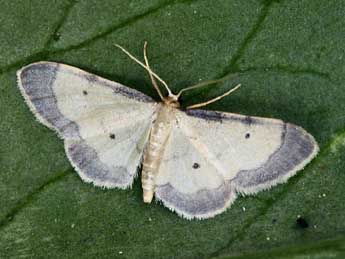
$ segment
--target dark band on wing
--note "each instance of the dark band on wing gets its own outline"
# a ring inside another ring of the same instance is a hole
[[[285,134],[283,134],[283,139],[282,144],[269,158],[265,164],[260,167],[253,170],[241,170],[232,181],[235,185],[239,187],[240,191],[248,189],[265,188],[270,187],[276,181],[284,179],[284,176],[292,171],[303,162],[307,162],[311,159],[317,145],[313,138],[301,128],[291,124],[286,124],[285,130]]]
[[[113,82],[106,79],[100,77],[96,75],[73,67],[74,68],[70,70],[66,69],[65,72],[74,74],[75,76],[83,78],[92,85],[102,86],[113,89],[114,93],[122,95],[131,99],[133,99],[137,100],[141,102],[155,102],[152,98],[136,90],[122,85],[120,86],[116,86]],[[63,65],[66,66],[67,68],[67,65]],[[120,85],[119,83],[116,84]]]
[[[114,82],[108,80],[87,72],[76,68],[73,68],[73,70],[66,70],[66,73],[73,73],[75,76],[83,78],[92,85],[94,85],[106,87],[112,89],[114,92],[114,94],[119,94],[126,97],[130,99],[133,99],[142,102],[155,102],[152,98],[136,90],[122,85],[118,83],[115,83],[119,85],[114,85]]]
[[[222,122],[224,116],[223,116],[221,112],[214,111],[208,110],[190,109],[188,110],[186,110],[186,114],[190,116],[192,116],[200,118],[207,120],[219,122]]]
[[[35,111],[56,129],[59,131],[62,136],[69,137],[78,137],[78,126],[72,121],[63,116],[59,111],[57,104],[57,100],[53,90],[53,86],[56,79],[56,75],[59,69],[59,63],[36,63],[24,68],[19,75],[22,89],[30,100],[28,100],[34,107]]]
[[[191,109],[189,110],[185,110],[187,115],[196,117],[209,121],[214,121],[222,123],[224,121],[238,121],[248,126],[253,124],[254,125],[262,124],[262,122],[258,120],[254,117],[249,116],[237,115],[236,116],[229,113],[216,111],[208,110]]]
[[[162,201],[167,207],[172,208],[179,214],[185,217],[194,218],[205,218],[210,216],[210,214],[214,215],[222,212],[236,199],[236,195],[233,189],[230,185],[230,181],[226,183],[224,183],[215,189],[202,189],[197,192],[189,194],[179,192],[178,190],[169,184],[169,183],[161,186],[157,186],[155,192],[155,197]]]

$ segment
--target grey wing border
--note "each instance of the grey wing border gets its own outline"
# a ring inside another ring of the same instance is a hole
[[[40,113],[39,108],[35,103],[35,99],[53,98],[56,103],[56,99],[52,91],[52,85],[54,82],[58,64],[49,62],[37,62],[26,66],[17,71],[17,84],[20,90],[20,92],[30,110],[35,116],[35,117],[39,122],[57,133],[59,137],[63,139],[63,135],[59,131],[57,127],[55,127],[53,123],[46,118]],[[25,78],[25,73],[28,73],[28,69],[32,68],[34,66],[49,65],[50,65],[49,69],[46,71],[50,77],[42,79],[41,82],[32,82],[33,86],[26,85]],[[58,109],[54,109],[55,111],[50,111],[50,116],[55,118],[58,117],[63,117]],[[39,96],[37,92],[41,87],[39,86],[43,86],[47,89],[44,89],[44,95]],[[73,123],[68,120],[66,124]]]
[[[158,200],[162,201],[165,206],[182,217],[190,220],[194,218],[199,219],[205,219],[216,216],[224,211],[235,201],[236,197],[236,193],[230,181],[224,181],[220,186],[212,190],[208,189],[202,189],[195,193],[189,194],[182,193],[178,191],[169,183],[156,187],[155,196]]]

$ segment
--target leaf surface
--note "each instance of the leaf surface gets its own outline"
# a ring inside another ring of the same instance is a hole
[[[345,251],[345,194],[343,190],[345,183],[345,97],[343,84],[345,77],[345,25],[343,0],[297,0],[246,0],[216,1],[197,0],[66,1],[1,1],[0,18],[0,105],[1,113],[0,140],[0,258],[33,257],[74,258],[343,258]],[[265,117],[279,118],[300,125],[316,137],[322,152],[304,170],[284,184],[253,196],[239,198],[228,211],[212,219],[201,221],[186,221],[157,203],[146,205],[142,202],[140,180],[136,181],[132,190],[104,190],[82,182],[70,165],[64,153],[62,141],[51,131],[36,121],[23,100],[16,85],[16,70],[32,62],[46,60],[66,63],[137,89],[158,100],[146,73],[113,46],[117,42],[141,58],[144,40],[149,42],[149,58],[153,68],[175,91],[200,81],[225,77],[225,83],[190,92],[181,99],[184,105],[200,102],[220,94],[240,82],[243,87],[231,96],[211,105],[207,109],[218,110]],[[298,223],[298,217],[303,219],[307,224]]]

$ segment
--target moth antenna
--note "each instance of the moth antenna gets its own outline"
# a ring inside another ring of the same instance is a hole
[[[209,85],[220,83],[221,83],[229,79],[232,79],[238,76],[238,73],[232,73],[230,74],[225,76],[219,79],[210,80],[199,83],[198,84],[187,87],[180,90],[176,96],[178,98],[180,97],[183,92],[194,89],[202,87]]]
[[[216,84],[222,82],[226,81],[225,80],[225,78],[221,78],[223,79],[210,80],[199,83],[185,88],[181,89],[176,96],[179,98],[183,92],[194,89],[202,87],[209,85]]]
[[[164,100],[164,98],[160,90],[155,78],[154,77],[152,73],[152,71],[149,64],[147,56],[147,41],[145,41],[144,46],[144,58],[146,66],[149,70],[149,75],[153,86],[157,92],[160,97],[163,102]]]
[[[148,67],[136,58],[131,54],[124,48],[118,44],[113,44],[120,49],[130,58],[143,67],[149,73],[153,76],[159,81],[163,84],[168,92],[169,95],[173,95],[166,82],[162,79]]]
[[[225,93],[208,101],[202,103],[191,105],[185,108],[188,109],[193,109],[202,107],[217,101],[221,99],[235,91],[242,85],[240,84],[236,85],[236,86]]]

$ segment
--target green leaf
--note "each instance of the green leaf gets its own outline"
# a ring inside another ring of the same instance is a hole
[[[345,78],[345,6],[343,0],[283,0],[279,1],[261,0],[195,0],[67,1],[1,1],[0,22],[0,258],[32,257],[40,258],[209,258],[345,258],[345,194],[343,190],[345,183],[345,98],[343,82]],[[50,60],[70,64],[137,89],[158,100],[146,73],[114,47],[114,43],[120,43],[136,55],[141,57],[144,40],[149,42],[149,56],[153,69],[176,91],[185,86],[205,80],[229,76],[224,84],[190,92],[182,98],[184,105],[200,102],[220,94],[241,81],[243,88],[232,95],[206,108],[265,117],[279,118],[300,125],[314,135],[322,149],[317,158],[301,172],[286,183],[254,196],[239,198],[228,211],[212,219],[201,221],[189,221],[182,219],[158,203],[143,205],[140,182],[136,181],[132,190],[104,190],[82,182],[70,165],[64,153],[63,144],[56,134],[37,122],[24,102],[16,85],[16,69],[35,61]],[[297,224],[298,215],[309,225],[303,228]]]

